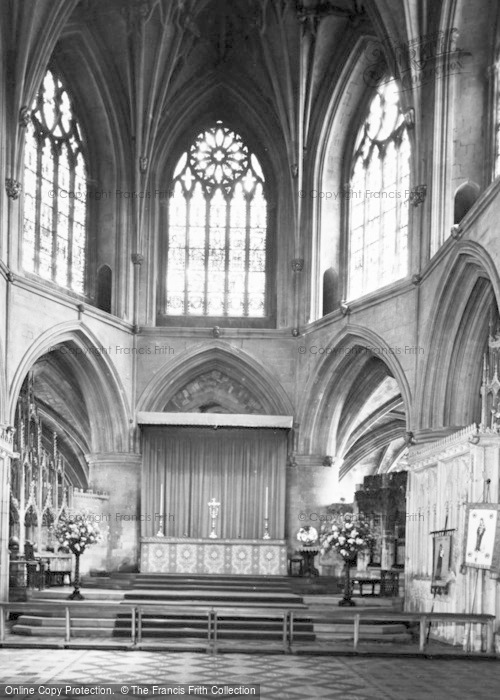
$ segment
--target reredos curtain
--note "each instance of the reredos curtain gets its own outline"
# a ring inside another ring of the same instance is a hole
[[[141,518],[143,536],[153,536],[158,532],[162,484],[165,520],[164,531],[166,536],[207,538],[212,527],[207,503],[213,498],[221,504],[215,530],[219,538],[262,538],[264,531],[265,497],[266,487],[269,491],[269,529],[272,539],[280,539],[284,537],[286,456],[287,452],[287,431],[282,429],[254,429],[170,427],[144,429],[142,509]]]

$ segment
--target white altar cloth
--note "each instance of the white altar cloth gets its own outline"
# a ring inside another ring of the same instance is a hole
[[[218,574],[231,575],[246,575],[250,576],[267,575],[285,576],[287,572],[287,555],[285,540],[223,539],[205,539],[162,537],[142,537],[141,542],[140,572],[152,573]]]

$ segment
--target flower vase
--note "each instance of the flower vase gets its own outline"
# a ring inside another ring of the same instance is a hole
[[[75,552],[75,573],[73,585],[74,585],[74,589],[71,595],[67,596],[69,600],[83,600],[84,596],[80,592],[80,569],[79,567],[80,553]]]
[[[339,601],[338,605],[342,607],[351,607],[355,606],[355,602],[352,599],[352,591],[350,575],[350,568],[354,560],[354,557],[350,557],[345,559],[344,589],[343,598]]]

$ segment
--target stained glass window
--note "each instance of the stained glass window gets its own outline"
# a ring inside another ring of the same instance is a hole
[[[218,121],[214,126],[201,132],[179,160],[174,173],[169,209],[169,219],[166,288],[166,314],[173,315],[236,317],[262,317],[266,315],[267,227],[267,205],[264,187],[264,176],[258,160],[249,150],[239,135]]]
[[[27,129],[25,144],[24,189],[23,267],[27,271],[79,293],[84,293],[86,238],[86,203],[87,181],[80,129],[74,115],[69,97],[61,82],[51,71],[47,71],[40,90],[32,106],[31,119]]]
[[[410,174],[410,145],[407,129],[401,109],[398,89],[395,80],[388,80],[378,90],[371,103],[367,117],[359,132],[355,147],[352,172],[348,197],[350,204],[349,250],[349,283],[348,298],[353,299],[373,291],[406,276],[408,269],[407,235],[408,231],[408,210]]]

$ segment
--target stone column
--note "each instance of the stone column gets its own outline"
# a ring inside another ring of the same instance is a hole
[[[139,565],[140,551],[140,536],[141,526],[140,515],[142,455],[130,453],[96,453],[86,456],[89,466],[89,487],[95,492],[104,492],[110,497],[102,502],[101,523],[108,525],[103,529],[107,537],[107,547],[101,550],[106,553],[106,559],[97,567],[109,571],[136,571]]]
[[[0,601],[8,601],[9,573],[9,552],[8,548],[9,532],[9,519],[10,493],[9,482],[10,460],[18,456],[13,451],[13,435],[14,431],[12,429],[0,426]]]

